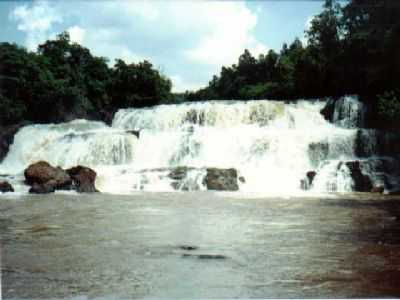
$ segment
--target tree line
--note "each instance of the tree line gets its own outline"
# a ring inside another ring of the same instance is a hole
[[[166,103],[172,100],[171,87],[171,81],[157,70],[147,61],[129,64],[118,58],[111,68],[106,58],[94,56],[88,49],[76,43],[72,43],[68,33],[64,32],[53,40],[49,40],[38,46],[37,52],[30,52],[16,44],[0,43],[0,125],[14,124],[23,121],[28,121],[40,123],[67,121],[76,118],[99,119],[110,121],[112,115],[118,108],[131,107],[143,107],[159,104],[161,100]]]
[[[400,0],[352,0],[342,7],[336,0],[325,0],[322,12],[312,19],[310,28],[306,32],[306,45],[297,38],[289,45],[284,44],[279,53],[271,50],[255,59],[247,49],[238,59],[238,63],[228,67],[222,67],[219,76],[214,76],[207,87],[194,92],[186,92],[184,98],[190,101],[209,99],[283,99],[316,98],[341,96],[347,94],[357,94],[370,106],[373,113],[370,118],[374,127],[398,127],[400,123],[400,80]]]

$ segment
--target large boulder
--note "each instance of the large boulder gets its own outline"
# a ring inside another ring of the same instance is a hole
[[[354,191],[361,192],[370,192],[372,189],[372,184],[371,180],[368,176],[363,174],[360,167],[360,162],[358,161],[347,161],[349,162],[345,162],[345,164],[349,170],[354,183]],[[338,168],[340,168],[342,164],[339,164]]]
[[[98,191],[95,187],[95,182],[97,174],[95,171],[87,167],[81,166],[80,165],[75,167],[66,170],[66,171],[71,178],[72,178],[74,187],[75,187],[77,192],[84,193],[89,193],[98,192]]]
[[[70,189],[72,182],[71,178],[64,170],[59,167],[53,167],[48,163],[44,161],[40,161],[30,165],[24,172],[25,180],[28,185],[41,185],[45,184],[49,185],[53,185],[54,189]]]
[[[237,170],[232,168],[228,169],[208,168],[206,170],[206,175],[203,180],[203,185],[204,183],[208,190],[229,191],[236,191],[239,189],[238,184],[238,179]]]
[[[12,186],[9,182],[5,181],[1,181],[0,184],[0,192],[4,193],[9,192],[14,192],[14,190]]]

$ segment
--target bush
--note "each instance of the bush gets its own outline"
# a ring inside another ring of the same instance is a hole
[[[400,125],[400,99],[398,91],[387,91],[382,94],[378,96],[378,115],[385,121],[386,121],[389,126],[398,128]]]

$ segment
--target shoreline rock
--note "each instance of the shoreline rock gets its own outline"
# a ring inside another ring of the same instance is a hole
[[[54,167],[45,161],[39,161],[28,166],[24,171],[25,181],[26,184],[31,186],[29,193],[40,194],[52,193],[57,190],[75,190],[79,193],[86,193],[99,192],[95,187],[95,180],[97,175],[95,171],[89,168],[82,166],[78,166],[65,170],[59,167]]]
[[[71,177],[73,181],[73,185],[77,192],[82,193],[90,193],[99,192],[95,187],[95,181],[97,174],[94,170],[90,169],[90,168],[79,165],[77,166],[66,170],[66,173]]]
[[[14,192],[14,188],[13,187],[9,182],[5,181],[0,181],[0,192],[5,193],[10,192]]]
[[[228,169],[208,168],[206,170],[206,175],[203,180],[203,184],[207,187],[208,190],[227,191],[235,191],[239,190],[238,183],[238,177],[237,170],[233,168]]]

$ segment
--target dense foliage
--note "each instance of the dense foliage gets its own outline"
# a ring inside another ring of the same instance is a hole
[[[279,54],[271,50],[255,59],[247,49],[239,58],[238,63],[228,67],[223,67],[219,75],[214,77],[206,88],[193,92],[187,92],[185,96],[187,100],[214,99],[278,99],[311,98],[349,94],[358,94],[378,113],[372,117],[377,125],[390,120],[390,125],[399,124],[400,114],[393,115],[390,108],[395,103],[392,97],[377,97],[386,93],[395,93],[399,86],[400,70],[400,0],[353,0],[342,7],[335,0],[325,0],[323,12],[313,18],[310,28],[306,33],[307,41],[306,46],[298,39],[289,45],[284,44]]]
[[[141,107],[154,105],[171,99],[171,82],[158,71],[147,61],[136,64],[128,64],[118,59],[113,67],[109,67],[105,58],[93,56],[88,49],[71,42],[68,33],[62,33],[54,40],[50,40],[39,46],[36,53],[29,52],[25,49],[14,44],[0,43],[0,126],[27,120],[34,122],[55,122],[79,118],[107,119],[118,107]]]

